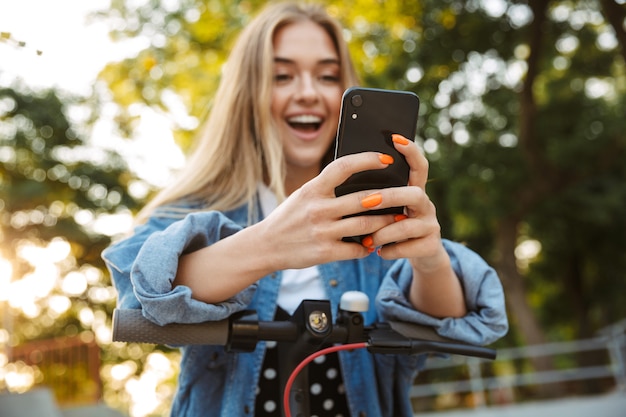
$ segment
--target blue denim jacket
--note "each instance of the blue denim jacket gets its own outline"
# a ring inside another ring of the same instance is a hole
[[[190,288],[182,286],[172,287],[180,255],[199,249],[237,232],[247,224],[248,212],[246,205],[230,212],[200,211],[181,217],[173,207],[159,208],[145,224],[138,227],[133,235],[107,248],[103,253],[118,293],[118,307],[142,309],[144,316],[157,324],[178,323],[192,323],[223,319],[240,310],[252,309],[257,311],[259,320],[272,320],[276,309],[276,302],[282,274],[276,271],[225,302],[218,304],[208,304],[192,299]],[[374,254],[363,259],[335,262],[319,265],[319,272],[335,313],[341,296],[347,290],[363,291],[374,301],[364,316],[366,324],[389,320],[406,321],[433,326],[440,335],[476,345],[486,345],[503,336],[508,330],[503,291],[496,273],[479,256],[462,245],[444,240],[444,245],[451,258],[453,267],[463,286],[468,313],[465,317],[437,319],[414,310],[406,297],[413,273],[407,260],[387,261]],[[252,353],[229,353],[221,346],[183,346],[178,389],[172,407],[172,416],[179,417],[219,417],[254,416],[255,392],[263,360],[265,344],[261,341]],[[405,355],[371,354],[365,349],[339,352],[346,393],[352,416],[385,417],[413,416],[409,399],[409,391],[416,374],[426,361],[426,355]],[[246,253],[233,253],[233,262],[245,262]],[[206,279],[210,279],[212,271],[206,270]]]

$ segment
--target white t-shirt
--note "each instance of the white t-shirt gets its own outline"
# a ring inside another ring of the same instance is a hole
[[[292,269],[284,270],[278,297],[277,304],[283,309],[290,314],[294,312],[303,299],[327,299],[326,291],[320,278],[317,266],[312,266],[301,269]],[[277,207],[276,197],[265,184],[261,184],[259,190],[261,209],[265,217]]]

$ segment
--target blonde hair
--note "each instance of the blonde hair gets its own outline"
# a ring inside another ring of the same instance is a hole
[[[273,38],[278,29],[294,22],[312,21],[324,28],[334,42],[341,65],[341,82],[343,89],[356,84],[357,78],[347,45],[343,38],[341,25],[326,13],[321,5],[281,2],[270,4],[243,29],[223,69],[221,81],[216,93],[209,116],[199,133],[194,151],[174,183],[160,191],[144,208],[138,215],[137,222],[145,221],[157,207],[185,199],[207,210],[227,211],[248,203],[249,223],[256,217],[256,194],[259,181],[265,181],[280,201],[285,198],[285,167],[282,144],[276,131],[270,110],[273,79]],[[183,216],[190,210],[167,208],[170,215]]]

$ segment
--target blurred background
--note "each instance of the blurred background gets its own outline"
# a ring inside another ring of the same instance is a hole
[[[465,243],[488,260],[497,270],[504,285],[511,325],[509,334],[495,345],[500,354],[496,362],[457,360],[438,362],[418,377],[412,395],[416,412],[492,407],[546,400],[623,394],[625,385],[626,261],[626,0],[423,0],[344,0],[323,2],[342,23],[364,86],[415,91],[421,98],[418,140],[432,164],[427,192],[436,203],[444,237]],[[163,346],[111,342],[111,317],[116,295],[99,254],[113,240],[130,231],[133,215],[154,191],[167,183],[184,161],[196,128],[210,107],[223,62],[236,35],[265,1],[249,0],[56,0],[0,0],[0,394],[0,398],[47,388],[60,410],[100,404],[130,417],[165,416],[176,385],[178,352]]]

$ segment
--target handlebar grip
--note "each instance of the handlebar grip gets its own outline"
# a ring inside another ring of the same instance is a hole
[[[189,324],[169,324],[162,326],[156,324],[144,317],[140,309],[115,309],[113,315],[113,331],[112,337],[113,341],[145,343],[171,345],[226,345],[229,337],[229,320],[225,319],[220,321]]]
[[[438,335],[432,327],[419,325],[412,323],[390,321],[389,324],[394,331],[415,342],[415,353],[428,351],[462,355],[483,358],[492,360],[496,358],[496,350],[487,347],[472,345],[446,338]]]

